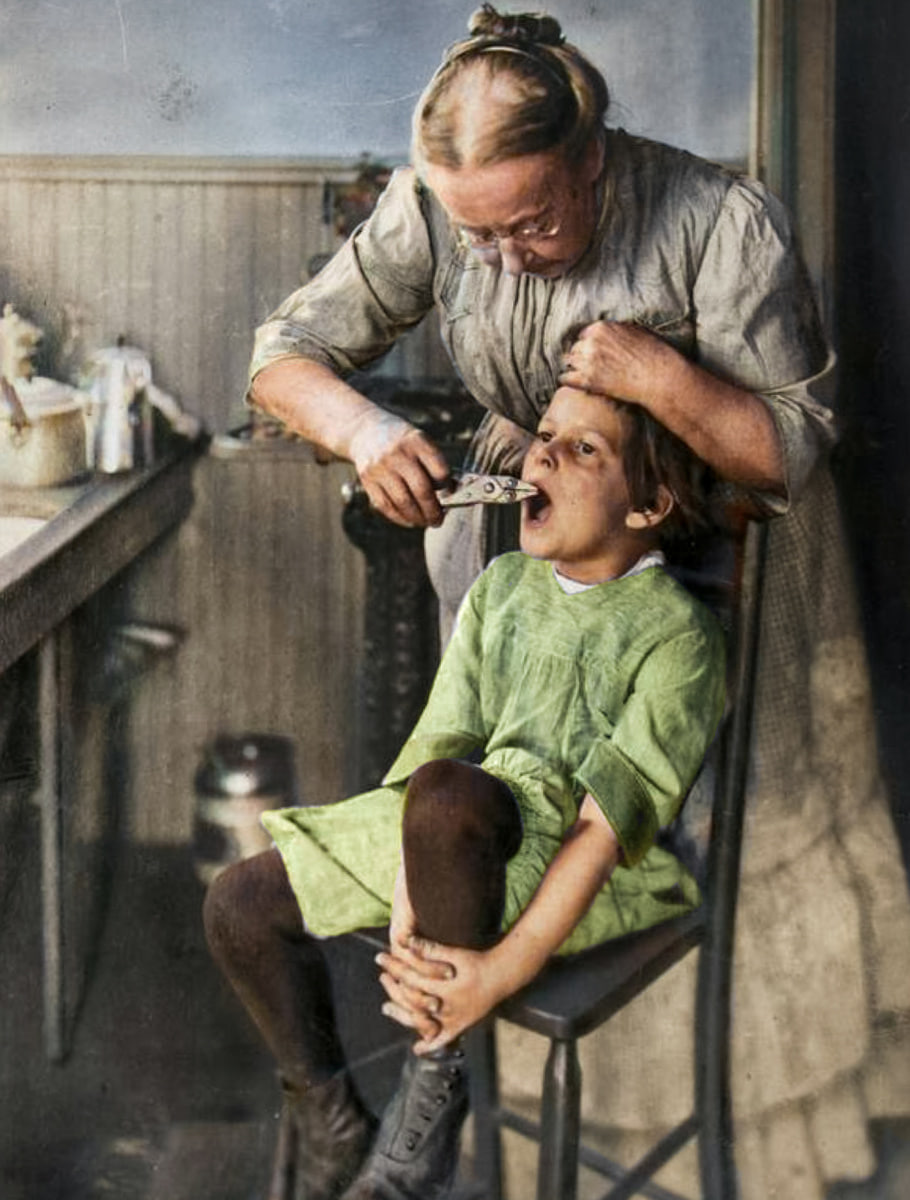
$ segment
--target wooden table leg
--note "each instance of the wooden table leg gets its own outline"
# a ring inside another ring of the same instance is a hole
[[[63,836],[63,774],[62,760],[64,739],[61,698],[61,660],[67,656],[61,653],[62,632],[56,628],[41,641],[39,651],[40,796],[44,1033],[45,1052],[48,1060],[59,1062],[66,1056],[64,971]]]

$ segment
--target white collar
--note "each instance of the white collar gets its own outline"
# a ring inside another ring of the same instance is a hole
[[[645,570],[655,566],[663,567],[667,563],[663,551],[657,549],[646,552],[626,571],[621,575],[609,580],[597,581],[602,582],[614,581],[639,574]],[[574,580],[559,572],[555,566],[552,567],[554,576],[561,589],[568,595],[580,593],[598,585],[597,583],[585,583]]]

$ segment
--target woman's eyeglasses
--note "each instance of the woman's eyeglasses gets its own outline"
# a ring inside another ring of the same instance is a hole
[[[557,237],[561,231],[561,221],[555,217],[546,218],[536,221],[523,223],[508,230],[479,229],[462,226],[457,227],[461,236],[472,250],[484,252],[498,250],[501,242],[508,240],[521,244],[527,244],[549,240]]]

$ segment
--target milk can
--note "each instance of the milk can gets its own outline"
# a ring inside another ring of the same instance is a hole
[[[197,877],[207,886],[227,865],[270,848],[271,839],[259,821],[264,811],[297,804],[292,740],[277,735],[247,734],[239,736],[218,735],[208,750],[195,778],[196,804],[194,827],[194,866]]]

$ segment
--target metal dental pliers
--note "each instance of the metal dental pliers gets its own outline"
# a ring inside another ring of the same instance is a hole
[[[518,502],[536,494],[538,490],[535,486],[524,482],[514,476],[462,473],[455,473],[453,477],[454,483],[452,490],[437,493],[440,505],[444,508],[467,506],[477,504],[506,504]]]

